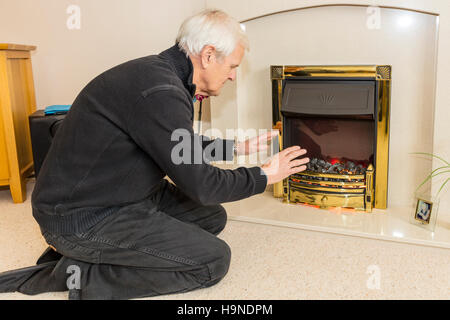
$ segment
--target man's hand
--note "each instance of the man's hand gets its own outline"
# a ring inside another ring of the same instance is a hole
[[[261,167],[267,177],[267,184],[273,184],[283,180],[285,178],[292,174],[294,174],[306,170],[305,164],[309,162],[309,158],[295,159],[298,157],[305,154],[307,151],[304,149],[302,149],[298,146],[294,146],[286,149],[277,154]]]
[[[267,150],[268,144],[274,137],[279,135],[279,131],[275,130],[271,131],[256,137],[248,139],[242,142],[237,143],[237,147],[236,149],[237,155],[247,155],[262,151]]]

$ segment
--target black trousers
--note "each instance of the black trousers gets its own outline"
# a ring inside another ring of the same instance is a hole
[[[36,294],[44,292],[68,290],[68,278],[73,270],[79,270],[79,286],[81,299],[126,299],[184,292],[213,285],[221,280],[226,275],[230,263],[231,251],[227,244],[216,236],[225,226],[227,218],[225,210],[221,205],[209,206],[201,206],[191,200],[167,180],[163,180],[159,189],[149,198],[142,202],[123,207],[84,233],[65,235],[54,235],[43,230],[43,235],[48,243],[56,249],[63,256],[56,265],[45,268],[36,273],[19,287],[18,291],[27,294]]]

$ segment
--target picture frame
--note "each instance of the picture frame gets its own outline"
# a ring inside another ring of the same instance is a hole
[[[433,202],[429,201],[425,199],[418,198],[417,201],[416,208],[414,216],[414,219],[422,223],[423,224],[429,224],[431,219],[431,214],[433,207]]]
[[[430,231],[434,232],[436,224],[438,208],[439,206],[439,200],[429,195],[416,193],[414,198],[413,211],[411,217],[411,223],[426,229]]]

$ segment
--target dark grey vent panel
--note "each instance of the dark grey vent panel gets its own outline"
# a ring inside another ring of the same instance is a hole
[[[283,94],[281,111],[291,113],[325,115],[366,115],[374,113],[375,81],[341,81],[287,81],[285,87]]]

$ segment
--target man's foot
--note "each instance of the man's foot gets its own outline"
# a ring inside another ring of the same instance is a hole
[[[52,261],[42,263],[35,266],[27,267],[19,269],[4,272],[0,273],[0,293],[9,292],[13,292],[18,291],[21,285],[39,271],[41,270],[57,264],[58,260]]]

